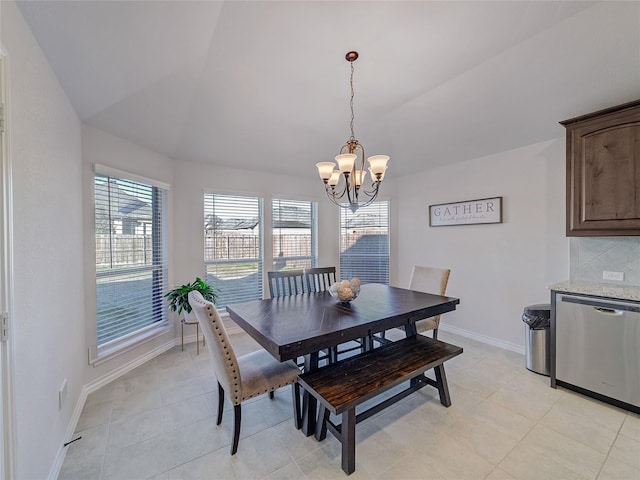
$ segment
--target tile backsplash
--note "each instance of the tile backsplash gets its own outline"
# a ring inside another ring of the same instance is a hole
[[[575,237],[570,239],[570,280],[575,280],[623,285],[633,285],[640,286],[640,237]],[[603,280],[603,271],[624,272],[624,282]]]

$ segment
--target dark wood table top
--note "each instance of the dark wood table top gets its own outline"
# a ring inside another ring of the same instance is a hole
[[[227,311],[232,319],[264,348],[280,361],[284,361],[312,353],[375,333],[397,327],[410,326],[416,321],[455,310],[459,302],[457,298],[435,295],[379,284],[366,284],[361,287],[360,296],[348,304],[341,304],[327,292],[304,294],[249,302],[227,306]]]

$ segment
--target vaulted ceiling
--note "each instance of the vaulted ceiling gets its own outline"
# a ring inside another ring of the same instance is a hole
[[[391,156],[388,175],[405,175],[450,162],[466,160],[564,135],[559,120],[640,98],[640,2],[543,2],[433,1],[429,2],[235,1],[19,1],[18,6],[82,121],[173,158],[302,176],[316,175],[314,163],[332,159],[349,136],[349,65],[343,56],[351,49],[361,54],[355,65],[355,136],[364,144],[367,154],[384,153]]]

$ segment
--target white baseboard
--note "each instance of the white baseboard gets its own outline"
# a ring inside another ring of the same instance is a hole
[[[88,392],[85,385],[82,389],[67,427],[64,437],[64,443],[69,442],[72,438],[88,395]],[[51,480],[56,480],[60,474],[66,454],[67,448],[62,445],[58,451],[48,477]]]
[[[521,345],[515,344],[477,333],[449,325],[440,324],[439,330],[449,332],[487,344],[501,348],[510,351],[524,355],[525,353],[525,347]]]
[[[64,442],[69,442],[72,438],[75,431],[81,414],[89,394],[108,384],[116,379],[177,345],[180,345],[180,338],[174,338],[164,344],[159,346],[142,356],[87,384],[82,388],[66,430],[64,438]],[[49,475],[49,480],[56,480],[61,470],[66,454],[67,448],[63,446],[58,451]],[[193,341],[195,341],[195,334],[191,336]],[[186,344],[189,337],[185,337]]]

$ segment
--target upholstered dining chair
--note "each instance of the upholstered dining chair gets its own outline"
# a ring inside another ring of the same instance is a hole
[[[409,289],[439,295],[445,295],[448,281],[450,274],[450,269],[421,266],[415,265],[412,271],[409,284]],[[416,328],[419,334],[429,330],[433,330],[433,338],[437,340],[437,334],[440,321],[440,315],[426,319],[416,321]]]
[[[236,358],[225,328],[215,307],[211,302],[204,300],[200,292],[192,291],[189,295],[189,303],[195,313],[205,338],[213,363],[214,372],[218,383],[218,408],[217,425],[221,424],[224,406],[224,396],[226,392],[234,408],[234,420],[233,439],[231,445],[231,456],[237,452],[241,425],[241,406],[242,402],[262,394],[268,393],[287,385],[292,385],[295,428],[301,428],[300,398],[300,388],[297,381],[300,371],[293,361],[289,361],[281,363],[274,359],[267,351],[262,349]]]

